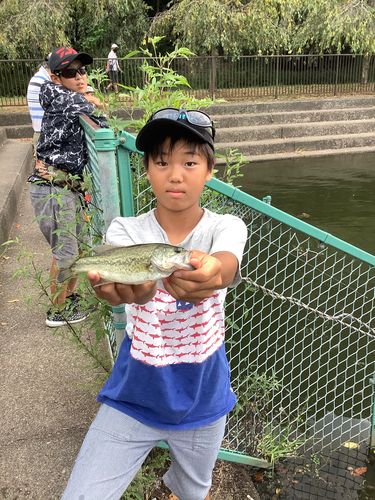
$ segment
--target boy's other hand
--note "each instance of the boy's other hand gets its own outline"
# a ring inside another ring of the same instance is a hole
[[[198,303],[206,298],[211,297],[216,289],[223,288],[222,269],[222,262],[217,258],[199,251],[194,251],[189,263],[195,267],[194,271],[179,270],[174,272],[170,277],[163,279],[164,287],[174,298],[188,302],[194,303]]]
[[[103,106],[99,99],[93,94],[91,93],[87,93],[89,94],[84,94],[84,96],[87,100],[93,104],[98,108],[103,108]]]
[[[89,271],[88,276],[90,283],[98,298],[108,301],[110,305],[115,306],[125,303],[132,304],[130,303],[144,304],[151,300],[155,294],[157,289],[157,281],[139,285],[127,285],[119,283],[110,283],[99,286],[95,286],[100,282],[100,276],[98,272],[94,271]]]

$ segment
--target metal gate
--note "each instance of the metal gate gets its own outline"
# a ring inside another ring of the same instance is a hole
[[[226,350],[231,369],[232,383],[238,398],[238,405],[229,415],[226,433],[219,457],[256,466],[267,467],[271,459],[287,455],[333,452],[351,443],[359,448],[368,445],[373,434],[375,333],[374,295],[375,287],[375,257],[269,205],[267,201],[261,201],[213,178],[206,186],[200,203],[214,212],[236,214],[247,224],[249,235],[242,263],[242,276],[249,278],[227,294],[226,305]],[[96,131],[88,124],[83,122],[88,142],[94,141],[95,148],[90,148],[90,167],[95,179],[100,179],[101,167],[110,165],[99,184],[104,208],[111,201],[106,221],[118,215],[132,216],[149,210],[156,205],[132,136],[123,131],[115,138],[112,131],[100,129]],[[114,308],[118,342],[124,333],[125,321],[121,307]]]

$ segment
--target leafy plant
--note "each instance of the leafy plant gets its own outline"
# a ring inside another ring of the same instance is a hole
[[[290,438],[290,430],[288,427],[283,429],[269,425],[265,425],[262,434],[262,438],[258,446],[258,450],[262,456],[268,459],[273,467],[277,461],[281,458],[296,456],[298,449],[305,443],[305,438],[293,439]]]
[[[275,392],[280,392],[283,388],[273,372],[269,375],[255,371],[246,370],[232,384],[237,396],[237,402],[229,417],[229,423],[234,416],[237,424],[234,430],[236,442],[241,442],[250,456],[258,456],[270,461],[273,467],[279,458],[290,456],[296,453],[298,449],[305,441],[306,437],[291,438],[291,432],[292,428],[289,421],[281,420],[279,412],[273,407],[272,403]],[[300,413],[305,412],[304,407]]]
[[[175,72],[172,66],[174,61],[178,58],[183,58],[187,60],[194,55],[188,48],[176,45],[173,51],[163,55],[158,52],[157,45],[165,37],[156,37],[148,39],[150,50],[147,48],[143,48],[126,56],[127,58],[137,54],[141,54],[146,57],[151,59],[151,64],[147,58],[141,65],[140,68],[144,75],[144,84],[143,88],[138,87],[119,86],[129,91],[129,103],[133,109],[136,108],[143,110],[144,114],[141,118],[137,119],[132,118],[126,122],[126,126],[131,127],[135,127],[138,132],[141,129],[153,112],[164,107],[181,108],[188,109],[192,108],[196,109],[208,106],[214,102],[223,102],[223,100],[213,100],[209,98],[199,99],[190,93],[185,92],[191,88],[186,77],[182,76]]]
[[[112,310],[108,303],[98,299],[89,282],[87,276],[83,276],[78,282],[76,290],[82,298],[79,305],[86,310],[90,310],[90,316],[85,322],[74,325],[68,322],[66,328],[58,328],[53,331],[71,342],[89,358],[91,368],[101,368],[100,385],[112,370],[111,361],[107,354],[103,354],[101,347],[101,342],[109,333],[102,325],[110,323]],[[25,289],[39,290],[37,301],[42,305],[45,312],[49,309],[58,310],[54,303],[55,298],[60,294],[62,285],[58,286],[55,294],[51,296],[50,287],[52,278],[46,274],[43,268],[39,267],[36,262],[36,254],[30,253],[17,239],[3,244],[4,248],[9,248],[10,245],[20,245],[21,247],[18,257],[19,267],[11,279],[22,277],[27,281]],[[95,244],[102,240],[102,235],[93,222],[101,210],[92,203],[89,196],[82,196],[79,205],[86,203],[85,213],[86,221],[82,233],[77,237],[82,256],[89,255],[91,251],[91,244]],[[54,231],[59,237],[64,234],[75,235],[75,226],[80,220],[81,214],[77,213],[76,220],[68,224],[64,228]],[[64,189],[49,196],[56,198],[61,208],[63,204]],[[86,175],[82,186],[92,186],[90,177]],[[32,303],[32,296],[26,294],[27,306],[30,307]],[[88,330],[94,332],[95,340],[87,334]],[[70,176],[70,180],[74,180],[74,176]]]
[[[170,463],[168,450],[156,448],[152,450],[141,468],[136,475],[132,482],[128,487],[126,491],[121,498],[121,500],[147,500],[151,498],[153,489],[154,489],[160,470],[165,469]]]
[[[225,154],[221,154],[216,152],[216,157],[224,159],[225,161],[224,171],[220,177],[220,180],[231,186],[234,186],[234,182],[238,177],[243,177],[243,173],[240,172],[240,169],[249,162],[244,159],[242,153],[238,152],[238,149],[229,149],[225,148]],[[241,187],[241,185],[236,185],[237,189]],[[215,174],[219,171],[215,169]]]

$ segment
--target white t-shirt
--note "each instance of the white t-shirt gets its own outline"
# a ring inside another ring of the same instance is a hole
[[[191,304],[174,299],[164,288],[159,279],[157,292],[154,298],[144,305],[126,304],[127,322],[126,335],[111,375],[98,397],[98,401],[113,407],[148,425],[170,429],[186,429],[209,424],[229,412],[235,404],[235,397],[230,385],[228,364],[225,353],[225,335],[224,304],[226,289],[216,290],[213,295],[197,304]],[[232,215],[220,215],[205,209],[202,218],[190,234],[178,246],[211,254],[222,251],[228,251],[234,254],[240,264],[247,237],[247,228],[242,220]],[[122,246],[153,242],[170,243],[166,234],[152,211],[136,217],[114,219],[107,232],[107,244]],[[238,270],[231,286],[235,286],[242,280]]]
[[[112,71],[118,71],[119,69],[119,67],[117,59],[118,59],[116,54],[115,52],[111,50],[112,51],[108,54],[109,64],[109,69]]]

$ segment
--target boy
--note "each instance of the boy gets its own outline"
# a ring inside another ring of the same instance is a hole
[[[49,58],[49,67],[51,74],[51,81],[45,82],[40,88],[40,102],[44,111],[41,132],[37,147],[37,160],[35,170],[28,180],[31,184],[30,195],[36,216],[46,216],[37,221],[41,230],[51,247],[53,260],[50,271],[51,285],[51,298],[57,309],[54,313],[51,308],[47,313],[46,324],[50,327],[62,326],[68,321],[72,323],[83,321],[88,315],[78,307],[79,296],[74,291],[76,278],[67,283],[57,296],[56,277],[59,271],[58,266],[59,259],[72,259],[78,254],[78,238],[83,226],[83,221],[75,225],[77,213],[81,215],[80,204],[79,179],[72,183],[69,179],[69,174],[82,178],[82,173],[88,158],[83,132],[79,122],[79,115],[85,115],[102,127],[108,127],[104,118],[92,115],[96,107],[84,97],[87,87],[87,77],[85,65],[93,63],[92,57],[85,53],[78,53],[70,47],[60,47],[52,52]],[[62,204],[61,208],[56,198],[51,196],[60,193]],[[69,191],[63,188],[68,185]],[[60,229],[60,234],[56,233]]]
[[[239,267],[247,234],[245,224],[235,216],[215,214],[199,206],[200,196],[206,182],[211,179],[215,162],[213,125],[208,115],[199,111],[164,109],[155,113],[139,133],[136,142],[137,148],[145,153],[144,160],[148,177],[157,200],[157,209],[137,217],[115,219],[107,231],[107,244],[123,246],[154,242],[168,243],[194,250],[190,262],[196,269],[192,271],[175,271],[172,276],[161,281],[139,285],[106,284],[95,288],[98,297],[109,301],[111,305],[127,304],[127,332],[111,375],[98,397],[103,404],[85,439],[63,499],[118,500],[155,444],[161,439],[169,444],[171,467],[164,477],[165,485],[181,500],[208,500],[212,471],[224,434],[226,414],[235,406],[235,396],[231,388],[224,343],[224,302],[227,286],[235,286],[241,281]],[[92,286],[99,282],[100,276],[93,270],[88,273]]]

